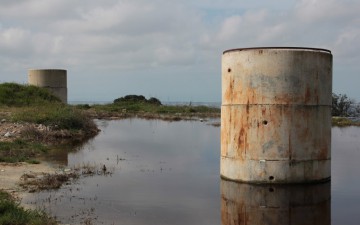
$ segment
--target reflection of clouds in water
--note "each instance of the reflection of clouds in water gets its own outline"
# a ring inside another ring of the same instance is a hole
[[[134,163],[143,164],[141,169],[148,170],[170,169],[174,172],[185,172],[193,168],[195,172],[199,166],[195,164],[203,163],[205,169],[210,167],[206,165],[210,161],[214,163],[218,163],[218,154],[220,146],[219,140],[220,134],[220,129],[215,127],[208,126],[204,123],[196,121],[169,122],[158,120],[127,119],[129,120],[111,121],[105,129],[97,136],[92,148],[95,149],[90,155],[84,152],[89,146],[85,146],[82,153],[78,153],[72,156],[72,161],[82,160],[89,161],[102,160],[106,158],[112,159],[118,157],[123,158]],[[167,162],[167,165],[160,167],[158,164],[159,161]]]
[[[333,127],[332,130],[333,138],[338,141],[338,140],[341,142],[349,140],[355,139],[355,141],[360,141],[359,139],[360,135],[359,130],[360,132],[360,127],[355,126],[351,126],[349,127]],[[338,138],[341,137],[341,139]]]
[[[360,154],[360,127],[346,127],[342,128],[334,127],[332,129],[332,176],[331,180],[332,184],[332,224],[359,224],[360,218],[359,210],[360,194],[359,166]]]
[[[347,183],[352,183],[356,182],[358,187],[360,184],[358,177],[358,171],[359,165],[358,160],[360,160],[360,150],[359,152],[360,144],[360,140],[359,136],[360,132],[360,127],[349,127],[343,128],[334,127],[332,130],[332,180],[335,190],[338,186],[342,186],[344,182]],[[350,185],[349,188],[354,185]]]

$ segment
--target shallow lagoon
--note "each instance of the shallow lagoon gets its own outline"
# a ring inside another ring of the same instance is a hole
[[[98,136],[77,150],[64,155],[56,155],[56,159],[69,168],[84,165],[105,165],[113,174],[106,176],[93,176],[80,179],[73,184],[65,186],[58,191],[48,191],[35,194],[22,201],[43,208],[64,223],[71,224],[147,224],[297,224],[360,224],[360,181],[359,177],[360,143],[360,127],[332,128],[332,181],[321,185],[280,187],[276,186],[259,186],[240,184],[221,180],[219,175],[220,141],[220,128],[208,125],[209,122],[192,121],[170,122],[154,120],[130,119],[117,121],[97,121],[102,131]]]

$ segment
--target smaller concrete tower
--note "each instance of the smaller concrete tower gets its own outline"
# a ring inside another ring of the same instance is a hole
[[[65,103],[67,103],[67,71],[62,69],[29,69],[28,72],[28,84],[36,86],[46,88],[52,92],[52,93],[58,97]]]

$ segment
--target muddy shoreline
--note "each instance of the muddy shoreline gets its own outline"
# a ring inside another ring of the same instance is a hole
[[[21,177],[25,174],[36,173],[38,174],[43,173],[54,174],[59,171],[59,168],[55,168],[57,167],[44,161],[39,164],[31,164],[23,162],[21,163],[0,163],[0,189],[5,191],[9,193],[17,199],[20,200],[27,194],[30,193],[21,187],[19,185],[21,181]]]

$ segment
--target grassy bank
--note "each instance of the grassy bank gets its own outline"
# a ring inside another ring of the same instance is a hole
[[[25,122],[38,124],[42,124],[46,126],[50,127],[55,130],[59,130],[64,129],[72,131],[77,131],[81,130],[87,133],[92,131],[96,126],[86,113],[81,110],[77,109],[73,107],[62,104],[45,104],[45,105],[34,107],[24,107],[18,108],[14,110],[11,117],[11,121],[16,122]]]
[[[131,95],[115,99],[112,104],[97,105],[78,105],[74,107],[84,110],[90,113],[93,117],[98,118],[123,118],[138,117],[148,119],[179,120],[185,120],[198,118],[213,117],[220,117],[220,109],[215,107],[186,105],[163,105],[158,99],[154,98],[147,99],[142,96]]]
[[[0,142],[0,162],[4,162],[13,163],[20,162],[37,163],[39,162],[35,159],[39,156],[46,152],[49,148],[44,145],[39,143],[34,143],[18,139],[13,142]]]
[[[44,212],[35,210],[27,210],[20,206],[9,194],[5,192],[0,190],[0,224],[3,225],[53,225],[57,224],[55,220],[47,216]]]
[[[15,123],[28,123],[42,125],[46,127],[46,131],[38,132],[36,129],[28,130],[24,133],[27,140],[32,138],[38,141],[53,141],[56,139],[84,139],[96,135],[98,131],[97,127],[90,116],[82,110],[73,107],[63,103],[55,96],[51,94],[48,90],[34,86],[11,83],[0,84],[0,119]]]
[[[158,106],[145,103],[130,103],[128,104],[117,104],[97,105],[91,106],[90,111],[93,110],[99,118],[114,117],[123,117],[125,118],[137,116],[138,117],[160,119],[165,118],[183,119],[187,119],[195,117],[216,117],[220,116],[220,111],[218,108],[214,108],[203,106],[176,106],[164,105]]]

